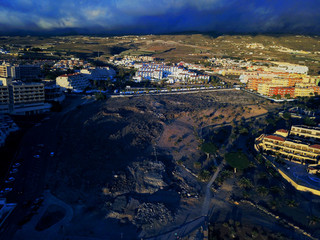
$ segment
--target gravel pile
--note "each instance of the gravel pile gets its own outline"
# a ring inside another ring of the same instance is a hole
[[[173,216],[171,212],[163,205],[165,204],[159,203],[154,204],[152,203],[144,203],[139,206],[136,216],[134,218],[133,223],[138,226],[145,225],[163,224],[164,225],[168,223],[173,221]]]

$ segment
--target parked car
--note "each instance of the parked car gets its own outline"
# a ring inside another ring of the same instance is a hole
[[[14,181],[16,179],[13,177],[8,178],[6,181],[5,179],[5,183],[9,183]]]
[[[5,189],[0,191],[0,196],[3,196],[14,189],[10,188],[5,188]]]
[[[10,172],[10,174],[13,174],[18,172],[18,169],[17,168],[13,168]]]
[[[35,155],[32,157],[39,159],[40,157],[40,155]]]
[[[54,157],[55,153],[53,152],[51,152],[50,155],[52,157]]]
[[[41,205],[44,200],[44,197],[42,196],[40,197],[35,199],[33,202],[34,205]]]
[[[21,164],[17,162],[18,163],[14,163],[13,165],[13,168],[18,168]]]

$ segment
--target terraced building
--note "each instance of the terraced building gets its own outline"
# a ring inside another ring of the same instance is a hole
[[[271,135],[262,135],[256,139],[256,145],[261,149],[268,152],[271,155],[281,157],[287,160],[298,163],[302,164],[306,164],[319,165],[320,155],[320,128],[316,127],[302,126],[292,126],[290,132],[282,129],[277,131]]]

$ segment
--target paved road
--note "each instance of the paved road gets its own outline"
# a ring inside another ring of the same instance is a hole
[[[209,92],[226,91],[240,91],[233,88],[222,88],[220,89],[206,89],[198,90],[180,91],[176,91],[157,93],[146,93],[140,94],[122,95],[110,95],[111,98],[128,97],[146,96],[151,95],[151,96],[166,95],[171,95],[184,94],[201,93]]]

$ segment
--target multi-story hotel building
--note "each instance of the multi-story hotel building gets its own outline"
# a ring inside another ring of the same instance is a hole
[[[9,77],[13,77],[14,73],[12,70],[13,70],[11,64],[4,62],[0,65],[0,77],[5,77],[5,78]]]
[[[305,138],[309,139],[313,139],[318,140],[320,141],[320,128],[318,127],[300,126],[292,126],[290,133],[291,135]]]
[[[286,133],[284,132],[287,130],[280,130],[276,131],[273,135],[264,135],[260,136],[257,140],[257,145],[262,149],[269,152],[273,155],[280,156],[290,161],[296,162],[302,164],[315,164],[319,165],[320,155],[320,128],[314,128],[306,126],[292,126],[291,131]]]
[[[17,115],[29,115],[41,113],[46,112],[50,110],[51,105],[44,102],[45,98],[44,85],[40,83],[30,83],[14,82],[6,80],[1,83],[4,84],[0,86],[0,113],[7,113]]]
[[[62,75],[56,78],[56,84],[60,86],[62,88],[66,90],[68,89],[73,90],[83,90],[87,87],[90,86],[90,83],[86,74],[76,73],[72,74],[68,74]]]
[[[10,78],[18,80],[22,80],[33,81],[31,80],[39,79],[41,75],[41,69],[39,65],[12,65],[9,63],[3,62],[0,66],[0,77]]]

